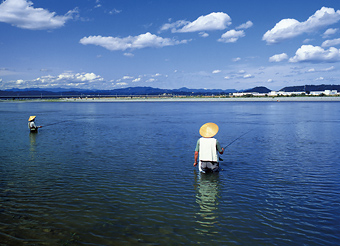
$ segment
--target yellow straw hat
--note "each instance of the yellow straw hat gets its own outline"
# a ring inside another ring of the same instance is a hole
[[[219,127],[214,123],[207,123],[202,126],[201,127],[199,131],[199,132],[202,137],[208,138],[212,137],[216,135],[219,129]]]
[[[29,121],[31,121],[35,119],[37,117],[35,116],[30,116],[28,120]]]

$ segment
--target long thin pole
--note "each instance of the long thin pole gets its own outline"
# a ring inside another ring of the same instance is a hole
[[[235,139],[226,146],[223,148],[225,149],[233,143],[242,137],[247,134],[251,131],[253,130],[250,130],[248,131],[237,138]],[[219,161],[223,161],[223,160],[219,155]]]
[[[60,121],[44,125],[43,126],[43,127],[50,126],[58,124],[72,121],[82,119],[86,119],[89,117],[84,116],[86,117],[83,117],[72,119]]]
[[[65,121],[60,121],[58,122],[45,125],[42,127],[50,126],[58,124],[68,122],[73,120],[63,120]]]
[[[248,131],[237,138],[235,139],[226,146],[223,148],[225,149],[233,143],[242,137],[247,134],[251,131],[253,130],[250,130]]]

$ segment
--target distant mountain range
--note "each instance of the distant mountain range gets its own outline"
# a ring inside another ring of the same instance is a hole
[[[285,87],[280,90],[280,91],[291,92],[299,92],[303,91],[307,92],[316,91],[335,90],[340,91],[340,85],[327,85],[321,84],[323,85],[311,85],[299,86],[295,86]]]
[[[6,97],[27,96],[38,96],[42,95],[46,96],[50,95],[51,96],[92,96],[90,95],[103,96],[107,95],[109,96],[118,95],[116,96],[129,95],[160,95],[164,94],[181,95],[227,95],[231,93],[240,92],[246,92],[269,93],[271,90],[265,87],[256,87],[251,89],[241,90],[229,89],[225,90],[219,89],[190,89],[185,87],[177,89],[162,89],[150,87],[129,87],[127,88],[116,89],[110,90],[87,90],[72,88],[73,89],[57,88],[48,88],[44,89],[40,88],[15,89],[15,88],[7,90],[0,90],[0,96]],[[307,93],[313,91],[336,90],[340,91],[340,85],[307,85],[303,86],[296,86],[284,87],[279,91],[292,92],[298,92],[304,91]]]
[[[65,96],[70,95],[88,96],[93,95],[102,96],[106,95],[111,96],[115,95],[119,96],[128,95],[160,95],[164,94],[181,95],[201,95],[224,94],[229,94],[238,91],[233,89],[228,90],[214,89],[190,89],[185,87],[178,89],[162,89],[150,87],[129,87],[127,88],[116,89],[110,90],[86,90],[71,88],[73,89],[55,88],[48,88],[44,89],[40,88],[16,89],[12,89],[0,91],[0,96],[17,96],[21,95],[32,96],[38,96],[43,94],[44,96],[49,95],[61,95]]]

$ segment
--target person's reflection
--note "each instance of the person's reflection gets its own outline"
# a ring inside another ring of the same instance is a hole
[[[38,132],[31,132],[29,133],[30,141],[30,152],[32,157],[34,157],[34,155],[36,151],[36,139]]]
[[[205,234],[210,233],[215,233],[210,229],[217,226],[219,213],[218,209],[219,201],[219,185],[220,187],[219,174],[217,173],[208,173],[210,174],[198,173],[195,169],[195,179],[197,185],[196,188],[196,201],[200,208],[197,213],[197,221],[200,225],[198,229],[200,232]]]

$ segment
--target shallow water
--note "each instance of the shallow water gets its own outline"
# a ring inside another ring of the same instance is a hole
[[[0,108],[3,122],[2,126],[0,160],[0,245],[223,245],[337,245],[340,239],[340,166],[339,162],[340,102],[132,102],[112,103],[2,102]],[[224,147],[245,132],[251,131],[228,147],[220,165],[222,169],[220,173],[211,175],[201,174],[193,166],[193,154],[200,126],[207,122],[215,122],[221,129],[216,136]],[[26,121],[30,115],[37,115],[36,124],[45,126],[36,134],[29,134]]]

